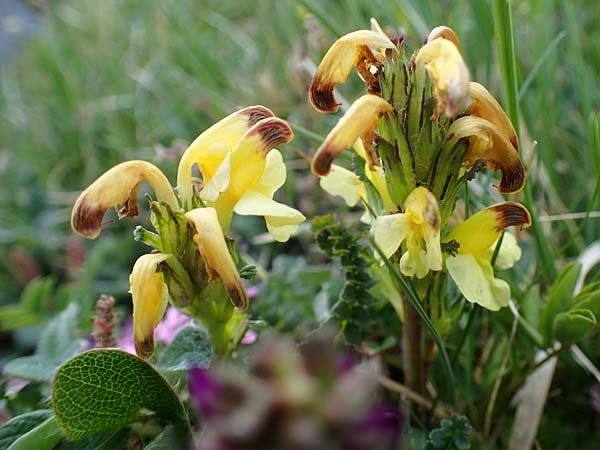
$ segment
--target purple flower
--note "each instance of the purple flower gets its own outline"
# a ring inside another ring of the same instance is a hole
[[[192,368],[189,373],[189,389],[190,395],[197,409],[202,415],[204,419],[209,419],[217,414],[219,410],[219,404],[222,399],[220,398],[223,390],[221,385],[215,376],[207,370],[198,368]]]
[[[374,407],[368,415],[357,425],[350,441],[347,443],[346,450],[360,450],[373,448],[377,448],[381,450],[392,450],[397,448],[403,431],[404,417],[401,410],[393,408],[388,405],[382,404]]]

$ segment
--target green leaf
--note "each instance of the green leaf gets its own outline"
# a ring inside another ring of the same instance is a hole
[[[61,438],[62,434],[60,429],[58,426],[54,416],[51,416],[39,425],[20,437],[11,444],[8,450],[50,450],[54,448]]]
[[[0,428],[0,449],[6,449],[16,440],[21,436],[33,429],[43,422],[52,414],[52,410],[39,410],[17,416],[4,423]]]
[[[194,366],[202,368],[206,368],[210,367],[213,357],[212,350],[209,337],[203,329],[193,326],[189,326],[181,330],[175,337],[169,346],[161,353],[156,365],[159,370],[170,372],[182,371],[187,370]]]
[[[7,376],[42,382],[50,382],[56,369],[67,360],[80,352],[84,348],[85,342],[77,337],[78,305],[72,302],[65,310],[49,322],[40,338],[36,354],[29,356],[14,359],[8,362],[4,368],[3,373]]]
[[[588,333],[596,327],[597,323],[594,313],[588,309],[572,309],[568,311],[558,314],[553,323],[553,333],[555,338],[562,342],[576,342],[582,338]]]
[[[542,310],[540,320],[540,330],[545,340],[546,345],[551,345],[552,329],[555,317],[560,313],[566,311],[573,296],[573,291],[581,270],[581,264],[574,262],[565,266],[552,286],[549,293],[545,304]]]
[[[176,425],[188,438],[189,426],[184,408],[177,395],[163,377],[148,363],[128,353],[118,350],[105,349],[88,351],[77,356],[59,368],[53,383],[52,403],[58,424],[69,439],[80,440],[102,431],[116,429],[137,421],[148,415],[155,415]]]
[[[593,291],[586,290],[579,293],[573,300],[573,308],[582,309],[587,309],[591,311],[595,316],[597,322],[600,322],[600,288],[599,290]]]

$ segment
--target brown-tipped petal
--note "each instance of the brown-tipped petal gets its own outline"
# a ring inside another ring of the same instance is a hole
[[[313,173],[319,176],[325,176],[330,172],[332,162],[342,151],[353,146],[357,139],[372,132],[376,127],[382,114],[391,114],[394,108],[385,100],[375,95],[367,94],[357,99],[328,135],[326,139],[320,147],[313,158],[311,166]]]
[[[480,254],[487,250],[499,237],[502,230],[510,226],[518,226],[527,227],[531,225],[531,218],[529,213],[525,207],[520,204],[513,202],[503,202],[484,209],[478,212],[472,216],[453,230],[446,239],[447,241],[456,240],[460,245],[458,252],[460,254]]]
[[[131,217],[136,216],[139,212],[137,201],[137,190],[140,183],[145,179],[154,190],[158,200],[168,203],[173,209],[179,209],[179,204],[171,186],[163,173],[154,165],[144,161],[135,160],[122,163],[110,169],[90,185],[86,190],[81,193],[72,210],[71,223],[72,229],[82,236],[95,239],[100,233],[103,219],[106,211],[110,208],[122,205],[123,207],[119,212],[119,218],[127,216]]]
[[[449,129],[448,133],[458,138],[469,138],[469,148],[465,160],[466,166],[471,166],[478,160],[485,160],[487,167],[493,170],[500,170],[502,174],[501,181],[498,190],[503,193],[515,193],[522,189],[525,179],[525,170],[519,154],[501,131],[492,123],[482,118],[471,116],[466,116],[455,121]]]
[[[313,106],[320,112],[337,112],[339,105],[333,96],[333,90],[336,84],[345,82],[353,68],[360,65],[364,74],[370,65],[377,62],[370,48],[395,49],[395,46],[387,36],[379,32],[368,30],[360,30],[345,35],[336,41],[324,56],[313,78],[309,91],[309,97]]]
[[[518,141],[515,130],[512,123],[503,109],[496,99],[490,94],[484,86],[476,82],[471,82],[469,86],[469,93],[473,100],[466,110],[466,115],[470,115],[482,118],[487,120],[495,125],[511,143],[516,150],[519,151]]]
[[[469,72],[456,45],[449,40],[440,37],[427,43],[418,51],[415,61],[417,69],[417,80],[421,79],[423,68],[434,85],[435,90],[436,108],[431,119],[436,120],[442,113],[448,117],[454,117],[462,110],[468,97],[470,77]]]
[[[233,113],[216,123],[202,133],[191,143],[182,156],[178,168],[177,181],[178,191],[184,204],[189,204],[192,194],[192,168],[196,163],[202,173],[204,184],[208,183],[213,176],[228,151],[211,151],[217,143],[222,149],[233,148],[242,136],[253,126],[263,119],[275,116],[270,110],[259,105],[244,108]]]
[[[460,42],[457,36],[454,31],[450,27],[444,26],[439,26],[434,28],[433,28],[427,38],[426,42],[430,42],[436,39],[441,38],[451,41],[456,47],[461,52],[461,47]]]
[[[237,307],[245,310],[249,306],[249,301],[241,279],[232,258],[226,243],[225,238],[218,219],[216,209],[208,207],[206,208],[198,208],[188,212],[185,215],[186,219],[193,224],[195,231],[194,240],[205,263],[206,269],[211,280],[217,278],[221,280],[228,293],[233,304]]]
[[[143,255],[136,261],[130,276],[130,288],[133,304],[133,331],[136,353],[143,358],[149,358],[154,353],[154,330],[162,318],[168,303],[168,291],[164,283],[162,275],[158,270],[158,265],[173,256],[168,254],[155,253]]]

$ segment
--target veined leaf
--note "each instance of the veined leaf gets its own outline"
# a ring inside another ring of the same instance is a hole
[[[108,349],[109,350],[91,350],[81,354],[64,364],[57,372],[53,385],[52,404],[58,424],[69,439],[80,440],[102,431],[120,428],[149,415],[155,415],[172,423],[189,436],[189,426],[184,408],[177,395],[163,377],[148,363],[124,351]]]

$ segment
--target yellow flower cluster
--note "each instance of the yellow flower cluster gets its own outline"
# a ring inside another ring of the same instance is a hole
[[[400,271],[407,276],[423,278],[431,271],[445,270],[454,280],[466,299],[492,310],[508,305],[510,293],[508,283],[494,277],[491,261],[496,244],[503,230],[510,226],[529,226],[530,215],[522,205],[511,202],[500,203],[480,211],[451,231],[447,229],[447,220],[454,207],[458,188],[484,167],[502,172],[498,190],[503,193],[516,193],[524,186],[525,172],[519,153],[517,136],[508,117],[494,97],[480,84],[472,81],[461,55],[459,41],[453,30],[443,25],[432,30],[423,46],[408,58],[404,58],[404,40],[391,40],[373,20],[373,29],[357,31],[342,37],[327,51],[314,76],[308,95],[313,105],[319,112],[336,112],[339,106],[333,94],[335,84],[345,82],[354,67],[366,83],[367,93],[356,100],[331,131],[312,159],[312,172],[321,177],[321,186],[332,195],[341,195],[350,207],[361,201],[369,202],[368,189],[374,191],[380,201],[369,205],[369,211],[375,217],[363,216],[364,221],[370,223],[374,240],[387,258],[400,251]],[[520,258],[520,251],[513,236],[507,233],[497,254],[496,268],[509,268]],[[340,153],[352,146],[365,162],[364,175],[369,180],[332,163]],[[443,256],[443,243],[447,244],[448,252]]]

